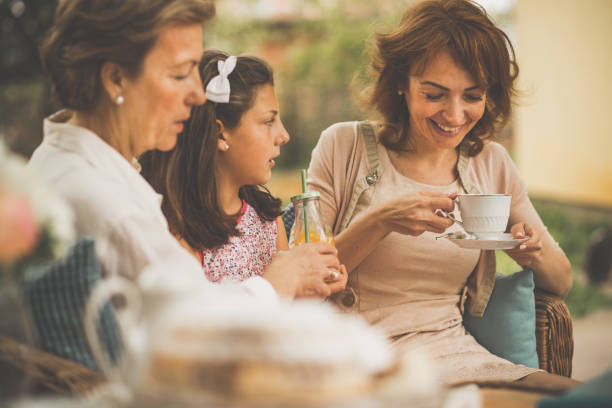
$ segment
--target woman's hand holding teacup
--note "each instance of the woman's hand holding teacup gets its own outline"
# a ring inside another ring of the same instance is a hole
[[[520,222],[513,225],[510,230],[510,234],[516,239],[521,239],[529,236],[529,239],[523,242],[518,246],[512,249],[505,251],[514,261],[522,267],[532,267],[538,264],[542,258],[542,248],[541,235],[538,230],[523,222]]]
[[[441,209],[447,212],[452,212],[454,208],[454,199],[456,194],[447,195],[423,191],[417,193],[404,196],[385,203],[382,212],[385,223],[390,232],[396,232],[407,235],[418,236],[427,230],[436,233],[442,233],[453,224],[453,220],[439,216],[435,214],[436,209]]]

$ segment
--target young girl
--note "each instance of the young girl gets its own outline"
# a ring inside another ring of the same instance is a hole
[[[235,57],[219,51],[206,51],[199,65],[202,82],[206,88],[207,102],[203,105],[194,107],[174,150],[170,152],[151,151],[140,159],[143,175],[164,198],[162,207],[171,231],[186,249],[199,259],[206,275],[211,281],[218,282],[223,279],[240,280],[262,274],[278,250],[288,249],[287,237],[283,223],[279,218],[281,201],[271,195],[263,185],[270,179],[274,160],[280,153],[280,146],[288,142],[289,136],[280,119],[278,102],[275,94],[272,68],[260,58],[244,56]]]

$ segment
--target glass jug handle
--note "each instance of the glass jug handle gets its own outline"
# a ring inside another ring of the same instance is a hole
[[[110,381],[110,385],[113,389],[113,394],[120,398],[129,398],[131,393],[125,385],[126,379],[122,376],[120,368],[114,365],[102,347],[97,330],[100,312],[104,305],[115,295],[123,295],[127,302],[126,308],[116,309],[119,326],[124,346],[129,346],[128,338],[130,331],[136,329],[138,318],[141,312],[142,302],[141,294],[135,284],[124,278],[116,276],[98,282],[92,291],[87,302],[83,321],[86,337],[94,358],[102,371]],[[123,353],[131,351],[127,349]]]

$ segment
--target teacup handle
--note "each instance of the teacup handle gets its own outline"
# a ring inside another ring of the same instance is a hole
[[[448,213],[441,209],[437,209],[433,212],[437,215],[446,218],[450,219],[455,223],[463,227],[463,222],[456,219],[453,213]]]
[[[133,328],[137,321],[141,311],[142,299],[139,291],[135,284],[122,277],[114,276],[99,282],[91,292],[85,308],[84,323],[85,334],[94,358],[102,371],[112,383],[119,384],[124,382],[119,368],[114,366],[106,352],[103,349],[97,331],[97,325],[99,318],[100,311],[105,304],[110,301],[112,296],[119,294],[123,295],[127,301],[127,306],[117,310],[116,308],[118,324],[124,345],[128,344],[127,339],[128,331]]]

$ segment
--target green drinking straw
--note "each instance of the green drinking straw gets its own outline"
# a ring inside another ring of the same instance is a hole
[[[306,197],[303,201],[304,222],[305,236],[305,243],[309,243],[310,242],[309,231],[308,214],[307,203]],[[301,172],[302,189],[303,193],[307,193],[306,176],[306,169],[302,169]]]

